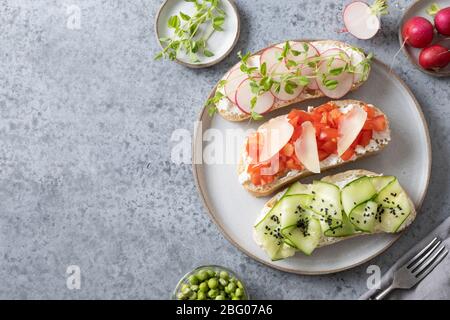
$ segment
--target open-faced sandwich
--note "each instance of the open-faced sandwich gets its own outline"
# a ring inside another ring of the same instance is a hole
[[[416,212],[413,204],[395,176],[385,176],[364,170],[352,170],[335,175],[326,177],[311,184],[302,184],[297,182],[275,196],[265,204],[260,216],[254,226],[254,239],[266,252],[272,260],[278,260],[294,255],[296,251],[300,251],[307,255],[311,254],[315,248],[330,245],[354,236],[384,232],[391,233],[402,231],[415,220]]]
[[[253,55],[248,54],[241,57],[241,61],[232,68],[219,82],[212,98],[207,101],[211,112],[218,111],[221,116],[230,121],[241,121],[252,117],[257,120],[262,114],[299,102],[326,96],[333,99],[338,99],[342,97],[348,92],[357,88],[365,82],[369,74],[371,55],[366,56],[360,49],[339,41],[330,40],[308,41],[290,41],[267,48]]]
[[[390,131],[387,117],[375,106],[361,101],[353,100],[331,101],[315,108],[310,107],[308,111],[293,109],[287,114],[272,119],[260,126],[257,131],[247,137],[240,159],[238,167],[239,181],[245,189],[255,196],[266,196],[302,177],[338,166],[344,163],[356,160],[380,151],[390,140]]]

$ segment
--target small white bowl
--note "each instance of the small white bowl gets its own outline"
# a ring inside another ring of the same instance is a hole
[[[240,21],[237,8],[233,0],[221,0],[222,8],[226,14],[225,20],[223,26],[224,31],[215,31],[207,41],[207,48],[215,54],[211,57],[199,56],[200,63],[192,63],[187,55],[181,52],[175,61],[188,67],[195,68],[199,68],[208,67],[217,64],[229,54],[236,44],[240,33]],[[161,48],[163,48],[162,44],[159,39],[163,37],[168,37],[173,35],[173,30],[167,27],[167,22],[169,17],[177,14],[181,11],[186,14],[190,15],[194,13],[195,9],[193,3],[182,1],[184,0],[165,0],[157,13],[155,25],[155,30]]]

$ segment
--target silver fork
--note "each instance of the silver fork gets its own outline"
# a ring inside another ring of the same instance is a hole
[[[441,262],[448,253],[448,251],[444,245],[442,245],[442,241],[435,237],[432,241],[417,254],[404,265],[394,272],[393,279],[391,285],[375,296],[374,300],[380,300],[386,297],[393,289],[410,289],[423,279]]]

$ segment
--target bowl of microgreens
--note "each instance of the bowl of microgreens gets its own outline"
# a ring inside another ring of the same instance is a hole
[[[165,0],[159,10],[156,17],[155,30],[161,50],[156,53],[154,58],[157,60],[164,59],[175,61],[189,67],[196,68],[208,67],[218,63],[228,55],[236,44],[239,37],[240,29],[240,22],[237,8],[232,0]]]

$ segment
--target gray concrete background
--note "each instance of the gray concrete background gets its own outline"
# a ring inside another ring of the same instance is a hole
[[[237,50],[256,50],[278,41],[295,38],[336,38],[363,47],[388,64],[399,47],[397,40],[397,22],[407,1],[400,1],[383,20],[383,29],[370,41],[359,41],[347,34],[337,32],[342,26],[340,15],[343,1],[311,1],[279,0],[237,1],[242,21],[242,34],[234,52],[220,64],[209,69],[191,70],[171,62],[155,62],[152,58],[158,49],[153,29],[153,23],[160,1],[91,0],[87,1],[0,0],[0,298],[43,299],[47,298],[156,299],[168,298],[179,277],[195,266],[211,263],[227,266],[241,274],[254,298],[293,299],[355,298],[365,291],[367,264],[342,273],[324,276],[299,276],[276,271],[250,259],[231,245],[208,218],[197,193],[190,166],[172,164],[170,160],[170,135],[175,128],[191,128],[211,87],[236,60]],[[422,106],[429,124],[433,147],[433,170],[430,188],[418,220],[395,245],[384,254],[371,261],[386,270],[400,255],[448,215],[450,208],[448,194],[448,180],[450,97],[449,80],[432,78],[413,68],[401,53],[394,69],[409,84]],[[81,290],[67,290],[65,269],[72,264],[79,265],[82,272]],[[67,6],[75,4],[81,8],[81,30],[67,29]]]

